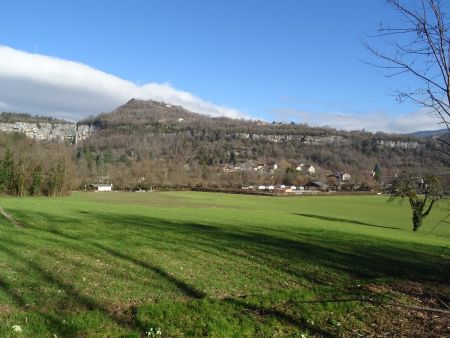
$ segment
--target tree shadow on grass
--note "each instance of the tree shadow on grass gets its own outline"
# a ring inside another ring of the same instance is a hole
[[[83,241],[119,257],[125,253],[101,245],[98,241],[118,240],[130,246],[145,245],[167,241],[180,241],[187,247],[197,247],[214,252],[234,256],[237,248],[254,257],[259,257],[269,264],[285,259],[290,262],[303,262],[326,267],[335,271],[347,273],[356,278],[367,278],[392,277],[413,280],[450,280],[450,263],[431,253],[425,245],[416,244],[414,248],[402,242],[383,240],[369,236],[364,236],[357,239],[352,235],[333,230],[317,233],[313,230],[299,234],[285,234],[281,237],[267,231],[263,233],[244,229],[228,229],[224,227],[190,222],[172,222],[155,217],[104,213],[92,213],[88,216],[98,227],[99,232],[95,238],[86,236],[83,231],[88,225],[81,229],[77,228],[77,235],[72,235],[73,225],[86,222],[82,219],[57,217],[40,212],[38,216],[46,219],[48,224],[59,224],[48,228],[37,227],[33,228],[76,241]],[[34,214],[19,212],[15,210],[14,214],[19,216],[21,221],[27,224],[27,219],[33,220]],[[121,257],[144,267],[149,264],[132,257]],[[150,264],[145,267],[158,273],[158,269]],[[127,236],[129,232],[138,236]]]
[[[0,289],[7,295],[14,305],[23,310],[35,312],[38,316],[43,318],[48,325],[48,328],[55,332],[51,332],[65,335],[63,336],[72,337],[79,336],[79,332],[75,326],[68,325],[64,320],[53,313],[58,311],[58,308],[53,311],[40,310],[38,306],[30,306],[25,298],[20,293],[16,291],[16,287],[11,283],[0,277]],[[10,256],[26,263],[29,269],[39,273],[45,283],[50,283],[55,284],[59,287],[63,288],[70,296],[75,298],[83,307],[91,308],[98,308],[94,301],[76,294],[73,288],[69,285],[60,281],[50,273],[46,272],[37,265],[25,259],[12,250],[0,244],[0,250]],[[123,326],[123,323],[118,324]]]
[[[242,300],[234,298],[226,298],[222,300],[232,304],[235,306],[252,311],[260,315],[267,316],[271,316],[281,321],[288,323],[293,326],[300,328],[303,330],[307,329],[311,333],[320,337],[334,337],[334,335],[326,330],[320,327],[311,324],[302,318],[299,318],[273,308],[267,308],[257,305],[248,303]]]
[[[212,255],[217,253],[226,257],[237,257],[236,248],[246,255],[259,258],[256,264],[282,269],[284,263],[300,266],[285,272],[296,277],[307,279],[314,283],[319,282],[314,274],[301,268],[301,264],[305,263],[337,273],[344,273],[356,278],[377,278],[381,277],[423,281],[448,281],[450,276],[450,263],[422,250],[413,250],[393,241],[380,242],[370,237],[356,242],[352,236],[333,231],[318,234],[313,232],[281,237],[272,234],[242,229],[232,229],[193,222],[172,222],[159,218],[129,214],[104,213],[90,213],[87,218],[94,223],[97,234],[93,236],[91,225],[85,224],[86,218],[55,216],[45,213],[33,213],[14,210],[14,214],[25,224],[33,224],[32,220],[37,216],[51,226],[31,225],[19,231],[39,231],[41,236],[61,245],[71,244],[80,250],[93,249],[149,271],[172,285],[183,294],[192,299],[203,299],[208,296],[202,291],[167,272],[161,267],[150,262],[149,257],[140,257],[137,250],[133,255],[133,248],[163,241],[181,241],[186,247],[201,248]],[[145,329],[140,323],[128,321],[111,314],[106,305],[82,294],[69,283],[58,278],[55,274],[44,269],[34,261],[24,257],[0,243],[0,250],[26,263],[32,270],[41,275],[43,281],[63,289],[68,295],[88,309],[97,309],[109,316],[119,325],[123,327]],[[222,300],[278,319],[289,324],[319,335],[328,336],[327,332],[316,327],[309,325],[301,318],[295,317],[277,309],[248,304],[231,296]],[[127,250],[112,247],[115,241],[121,241],[127,245]],[[133,236],[126,236],[132,232]],[[8,246],[15,246],[13,242]]]
[[[349,219],[345,219],[333,217],[319,215],[300,213],[295,213],[295,215],[305,217],[318,219],[328,221],[344,223],[348,223],[367,226],[374,227],[390,229],[401,229],[397,227],[386,226],[373,224]]]

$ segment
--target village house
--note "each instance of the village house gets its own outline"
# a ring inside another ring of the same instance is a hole
[[[266,164],[260,163],[258,163],[254,169],[256,171],[260,171],[258,172],[264,171],[265,167],[266,169]]]
[[[306,172],[306,174],[311,176],[314,175],[316,171],[314,167],[313,166],[313,165],[308,164],[303,167],[305,172]]]
[[[266,165],[269,169],[273,171],[277,170],[279,166],[277,162],[273,161],[270,161],[266,163]]]
[[[304,166],[305,166],[304,163],[299,163],[301,164],[295,164],[294,166],[296,171],[302,171]]]
[[[332,174],[328,176],[331,177],[335,177],[338,183],[344,182],[345,181],[349,181],[351,179],[351,175],[349,173],[337,171]]]
[[[111,192],[112,190],[112,184],[91,184],[90,187],[93,190],[99,192]]]
[[[327,191],[328,189],[328,185],[320,181],[312,181],[314,182],[309,182],[309,183],[305,185],[305,187],[307,190],[320,191]]]

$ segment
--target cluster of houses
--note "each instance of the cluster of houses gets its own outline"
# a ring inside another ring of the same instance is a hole
[[[313,181],[303,186],[285,185],[273,185],[243,186],[241,190],[256,191],[260,192],[281,193],[302,194],[306,192],[310,192],[327,191],[329,190],[329,186],[323,182],[317,181]]]
[[[283,193],[287,193],[304,192],[305,190],[304,186],[296,186],[274,185],[260,185],[258,186],[244,186],[243,185],[242,190],[247,190],[263,192]]]
[[[260,162],[255,163],[251,161],[248,161],[241,164],[234,165],[230,163],[224,164],[219,166],[222,171],[227,173],[231,173],[243,171],[252,171],[260,173],[269,172],[273,172],[279,169],[279,165],[276,161]],[[291,166],[294,170],[300,172],[309,176],[312,176],[317,172],[313,165],[309,164],[299,163],[292,163]]]

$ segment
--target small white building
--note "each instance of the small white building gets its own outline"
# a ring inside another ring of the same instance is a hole
[[[295,169],[297,171],[302,171],[303,167],[304,167],[304,163],[300,163],[302,164],[298,164]]]
[[[112,184],[92,184],[91,187],[92,187],[94,191],[101,192],[111,192],[112,190]]]
[[[351,179],[351,175],[348,173],[344,173],[342,176],[342,180],[345,181],[349,181]]]
[[[316,171],[314,167],[312,166],[314,165],[305,165],[304,167],[307,174],[310,175],[314,175]]]

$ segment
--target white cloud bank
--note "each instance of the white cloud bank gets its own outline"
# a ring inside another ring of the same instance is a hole
[[[201,99],[188,92],[178,90],[167,84],[152,83],[139,85],[80,63],[47,56],[20,51],[0,44],[0,111],[28,112],[34,114],[41,114],[73,120],[78,120],[89,115],[110,111],[132,98],[151,99],[182,106],[191,111],[213,116],[225,116],[235,118],[251,118],[238,110],[216,105]],[[405,132],[443,128],[439,124],[439,120],[421,112],[394,117],[384,113],[368,114],[316,113],[304,112],[294,109],[276,109],[272,111],[275,118],[287,121],[293,120],[306,123],[313,126],[328,126],[339,129],[354,130],[363,128],[370,131]]]
[[[237,110],[219,106],[201,99],[188,92],[178,90],[167,84],[152,83],[139,85],[80,63],[42,55],[24,52],[5,46],[0,45],[0,111],[10,111],[42,114],[74,120],[78,120],[89,115],[110,111],[132,98],[147,99],[162,101],[183,107],[194,112],[215,116],[224,116],[236,118],[249,117]]]
[[[313,126],[329,126],[336,129],[353,130],[365,130],[374,132],[379,131],[394,133],[405,133],[423,130],[433,130],[445,128],[440,119],[422,110],[403,115],[392,116],[385,113],[355,114],[333,113],[315,113],[305,112],[294,109],[274,109],[273,112],[277,117],[286,121],[293,120]]]

